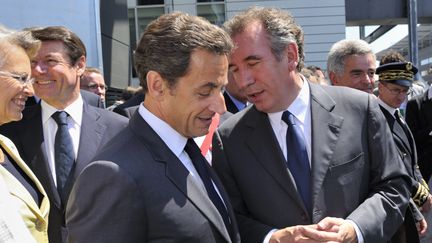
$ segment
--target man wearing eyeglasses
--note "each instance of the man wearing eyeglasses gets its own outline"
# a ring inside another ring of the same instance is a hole
[[[45,189],[50,200],[50,210],[48,222],[48,237],[50,242],[59,243],[65,243],[68,231],[65,225],[65,208],[72,187],[76,178],[98,151],[102,147],[121,130],[127,125],[127,119],[112,112],[90,106],[80,91],[80,77],[86,68],[86,49],[84,44],[78,36],[67,28],[59,26],[50,26],[43,28],[35,28],[31,30],[32,36],[41,41],[41,46],[36,55],[31,61],[32,76],[35,80],[33,86],[35,94],[42,100],[36,104],[28,107],[23,111],[23,119],[17,122],[11,122],[0,127],[0,133],[5,135],[12,140],[23,158],[38,178]],[[20,80],[27,80],[25,76]]]
[[[403,117],[400,113],[399,108],[411,91],[414,76],[419,70],[409,62],[394,62],[382,65],[377,68],[376,72],[379,76],[378,88],[379,92],[378,100],[381,109],[386,118],[401,157],[409,174],[413,180],[412,185],[410,208],[409,212],[405,215],[405,221],[403,226],[399,229],[398,233],[402,235],[406,235],[410,242],[419,242],[418,235],[422,236],[426,233],[427,225],[418,208],[425,204],[430,196],[428,187],[421,174],[417,162],[417,156],[414,139],[409,128],[405,122]],[[415,226],[417,223],[417,230]]]
[[[86,67],[86,68],[83,74],[80,78],[80,86],[81,90],[86,90],[95,94],[99,96],[103,104],[105,105],[105,101],[106,87],[103,75],[102,74],[99,69],[92,67]]]

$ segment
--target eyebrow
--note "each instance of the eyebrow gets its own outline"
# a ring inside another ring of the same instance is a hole
[[[249,55],[251,56],[247,56],[246,58],[242,59],[247,62],[248,61],[255,61],[263,59],[259,56],[255,55]],[[237,66],[230,63],[228,67],[228,68],[232,68],[230,67]]]
[[[244,59],[246,61],[257,60],[261,60],[261,57],[260,57],[256,55],[251,55],[249,56]]]
[[[208,82],[198,87],[198,89],[205,88],[216,88],[219,86],[215,84],[217,83],[212,82],[211,80],[210,82]]]

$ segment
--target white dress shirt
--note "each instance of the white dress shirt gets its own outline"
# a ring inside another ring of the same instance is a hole
[[[51,116],[59,110],[42,100],[41,103],[42,121],[45,149],[47,156],[48,161],[51,171],[54,183],[57,185],[56,178],[56,170],[54,154],[54,147],[55,137],[57,130],[57,124]],[[83,111],[83,101],[81,95],[79,95],[78,99],[63,110],[69,114],[67,119],[69,132],[71,136],[73,144],[75,156],[76,160],[78,152],[82,119]]]
[[[377,98],[378,103],[390,113],[393,117],[393,118],[397,119],[396,118],[394,115],[394,114],[397,109],[389,106],[390,105],[388,105],[382,100],[378,97],[378,100]]]
[[[207,192],[203,182],[200,176],[194,166],[189,156],[184,149],[186,145],[188,138],[183,136],[170,126],[170,125],[153,114],[147,109],[144,107],[143,103],[141,103],[138,110],[139,113],[142,117],[157,134],[174,154],[181,162],[186,168],[192,176],[195,181],[200,187],[207,196]],[[226,205],[216,185],[212,182],[213,186],[221,199],[226,209]]]
[[[293,114],[296,120],[296,125],[300,127],[304,137],[310,165],[310,168],[312,168],[311,161],[311,150],[312,138],[311,134],[312,130],[310,97],[310,89],[306,79],[302,77],[303,81],[303,85],[300,91],[298,96],[296,98],[287,109],[291,113]],[[286,160],[287,158],[287,154],[286,135],[288,126],[282,119],[282,114],[285,110],[273,113],[268,113],[269,120],[280,147]],[[363,243],[363,237],[360,230],[354,221],[348,220],[354,227],[356,232],[359,243]],[[273,228],[266,236],[263,241],[264,243],[268,243],[270,239],[272,234],[277,230]],[[292,181],[295,183],[293,178]]]
[[[158,135],[168,147],[174,154],[182,163],[190,173],[193,178],[202,189],[206,192],[204,185],[188,154],[184,150],[187,142],[187,138],[183,136],[170,126],[170,125],[153,114],[141,104],[138,109],[139,113],[143,118],[149,125]]]

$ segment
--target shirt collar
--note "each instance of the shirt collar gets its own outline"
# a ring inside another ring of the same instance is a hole
[[[299,122],[304,125],[310,101],[310,89],[307,81],[302,77],[303,83],[303,85],[300,91],[298,96],[296,98],[287,109],[288,111],[294,115]],[[286,110],[282,110],[282,111],[272,113],[268,113],[269,118],[271,122],[271,123],[276,124],[280,123],[282,117],[282,113]]]
[[[394,114],[396,110],[395,108],[391,107],[388,105],[382,100],[378,97],[378,103],[384,108],[395,118]]]
[[[428,90],[428,99],[432,99],[432,84],[431,84]]]
[[[183,151],[187,142],[187,138],[183,136],[174,129],[167,123],[156,116],[147,109],[141,104],[138,109],[139,113],[143,118],[149,125],[159,136],[174,154],[178,157],[180,157],[180,155]]]
[[[81,126],[82,121],[83,107],[83,100],[80,94],[76,100],[67,107],[64,109],[72,119],[77,125]],[[52,114],[60,110],[50,105],[43,100],[41,100],[42,114],[42,120],[43,124],[50,118],[51,118]]]
[[[244,103],[240,101],[234,97],[227,91],[225,91],[227,94],[231,99],[239,111],[240,110],[241,110],[245,108],[247,104],[248,103]]]

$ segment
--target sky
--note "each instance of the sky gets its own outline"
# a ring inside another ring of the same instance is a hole
[[[398,25],[396,26],[376,40],[370,44],[374,52],[377,53],[383,50],[388,48],[402,39],[406,36],[408,35],[408,25],[404,24],[405,25]],[[346,38],[349,39],[358,39],[359,37],[359,28],[357,27],[346,27]],[[379,26],[366,26],[365,33],[366,36],[370,34],[373,30],[374,30]]]

